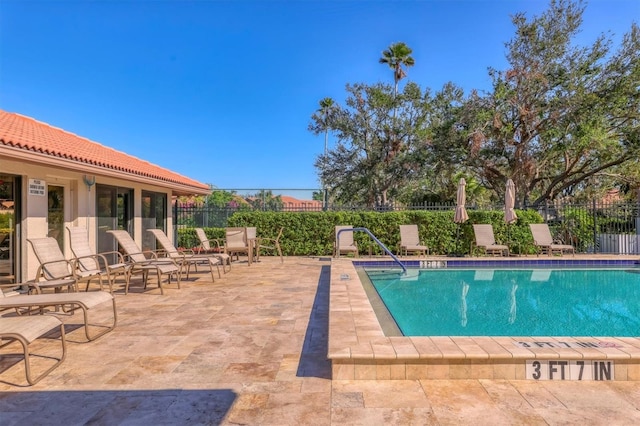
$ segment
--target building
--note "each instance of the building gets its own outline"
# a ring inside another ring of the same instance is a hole
[[[172,238],[173,223],[170,206],[172,197],[187,195],[207,195],[210,191],[207,185],[145,161],[29,117],[0,110],[0,282],[23,282],[34,278],[37,271],[38,263],[27,239],[48,236],[55,237],[67,257],[72,258],[66,228],[73,226],[86,227],[90,241],[99,252],[117,250],[117,243],[107,231],[113,229],[126,229],[144,250],[155,248],[155,242],[146,231],[152,228],[162,229]]]
[[[290,196],[282,195],[280,197],[283,203],[283,211],[323,211],[323,202],[316,200],[301,200]]]

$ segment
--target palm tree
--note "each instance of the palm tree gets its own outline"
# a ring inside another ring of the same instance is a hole
[[[403,66],[408,67],[412,66],[416,63],[411,55],[412,51],[404,42],[399,42],[390,45],[388,49],[383,51],[379,63],[388,65],[394,71],[394,102],[397,97],[398,87],[399,80],[407,76]],[[393,109],[393,118],[394,128],[390,136],[391,145],[393,153],[398,152],[400,145],[397,129],[395,129],[396,124],[397,104]],[[387,189],[382,191],[382,200],[385,205],[387,201]],[[388,155],[385,161],[389,161],[393,156]]]
[[[334,102],[332,98],[326,97],[319,102],[320,106],[319,112],[323,113],[322,114],[325,131],[325,136],[324,155],[327,156],[328,142],[328,119],[334,107]]]
[[[406,73],[402,66],[410,67],[415,64],[413,57],[411,56],[412,50],[403,42],[393,43],[387,50],[382,51],[383,56],[379,59],[379,63],[388,65],[394,71],[394,96],[397,96],[398,87],[398,83],[402,78],[406,77]]]
[[[326,97],[319,102],[320,106],[319,112],[322,114],[322,118],[324,127],[325,134],[324,155],[326,158],[328,150],[328,132],[329,128],[328,124],[329,116],[333,113],[334,109],[334,101],[331,97]],[[324,209],[328,208],[327,207],[328,199],[328,192],[324,182],[322,182],[323,191],[324,193],[322,198],[323,200]]]

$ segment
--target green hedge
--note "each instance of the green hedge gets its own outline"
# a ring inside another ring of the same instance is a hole
[[[0,229],[10,229],[10,223],[13,219],[14,216],[13,213],[9,214],[10,213],[1,213],[0,211]]]
[[[544,222],[538,212],[517,210],[518,222],[508,226],[503,221],[503,211],[468,211],[469,221],[459,226],[453,222],[454,211],[343,212],[236,212],[228,220],[228,227],[245,226],[257,227],[259,237],[275,238],[280,228],[284,227],[281,244],[284,255],[307,255],[320,256],[331,255],[333,250],[334,230],[336,225],[349,225],[368,228],[375,236],[393,252],[396,253],[399,240],[399,224],[417,224],[422,241],[429,247],[431,254],[445,255],[456,252],[468,255],[474,237],[472,223],[492,223],[497,241],[510,244],[514,252],[535,253],[533,242],[528,224]],[[355,232],[354,236],[362,254],[366,254],[370,246],[373,253],[381,253],[380,248],[371,242],[370,236],[363,232]],[[181,247],[194,247],[198,245],[195,233],[190,227],[178,231],[178,242]],[[224,238],[224,228],[205,228],[206,234],[211,238]],[[456,248],[456,235],[459,230],[458,244]]]

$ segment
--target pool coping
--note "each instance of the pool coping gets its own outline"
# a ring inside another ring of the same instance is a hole
[[[331,265],[328,353],[328,357],[332,363],[332,378],[342,380],[471,379],[500,379],[515,380],[527,378],[526,364],[532,360],[547,362],[551,360],[606,360],[615,362],[614,380],[640,380],[640,338],[634,337],[517,337],[432,336],[423,337],[385,336],[356,270],[356,265],[388,266],[394,263],[386,259],[368,260],[345,258],[334,258]],[[637,263],[637,258],[587,259],[474,259],[456,260],[434,257],[402,262],[414,267],[425,266],[438,267],[438,262],[447,262],[447,266],[453,266],[452,262],[464,262],[466,266],[504,266],[506,261],[511,265],[533,266],[537,264],[547,266],[554,261],[563,266],[578,266],[575,262],[589,261],[593,264],[579,266],[594,266],[597,259],[598,265],[625,266]],[[579,347],[585,343],[602,342],[610,347]]]

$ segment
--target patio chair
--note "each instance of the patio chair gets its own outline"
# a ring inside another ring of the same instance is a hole
[[[142,273],[144,287],[146,290],[149,272],[155,271],[157,275],[158,285],[160,291],[164,296],[164,290],[162,284],[162,276],[167,274],[167,282],[170,283],[172,276],[176,276],[177,285],[180,290],[181,272],[182,266],[178,264],[172,258],[166,258],[158,259],[157,255],[153,252],[143,252],[127,231],[121,230],[110,230],[106,232],[114,236],[125,253],[124,259],[132,265],[131,274],[138,273]],[[128,294],[128,283],[125,289],[125,294]]]
[[[211,273],[212,281],[215,282],[214,271],[214,265],[217,269],[219,277],[221,277],[219,266],[220,262],[218,258],[212,255],[201,254],[197,255],[190,251],[182,252],[178,251],[177,249],[163,231],[159,229],[148,229],[148,232],[152,233],[158,242],[162,247],[167,256],[175,260],[182,265],[183,269],[186,268],[186,277],[188,280],[191,265],[197,268],[197,264],[206,263],[209,267]]]
[[[476,241],[471,243],[471,253],[473,253],[474,246],[484,251],[486,255],[509,256],[509,250],[508,246],[500,244],[495,239],[493,228],[491,224],[473,224],[473,227]]]
[[[260,254],[261,250],[269,250],[277,253],[281,259],[281,263],[283,263],[283,259],[282,252],[279,241],[282,236],[284,227],[281,227],[276,237],[277,238],[258,238],[256,248],[256,260],[259,261]]]
[[[19,316],[17,317],[0,317],[0,348],[4,348],[15,342],[20,343],[25,366],[25,371],[26,379],[29,385],[34,385],[56,368],[66,359],[66,344],[64,326],[60,320],[52,316]],[[59,357],[48,355],[32,354],[30,350],[30,344],[40,337],[43,337],[59,327],[59,329],[62,352]],[[35,377],[32,375],[31,359],[37,357],[52,360],[56,360],[54,364]]]
[[[209,239],[206,234],[203,228],[195,228],[195,232],[200,244],[196,251],[198,254],[202,253],[211,254],[215,256],[219,259],[223,266],[223,270],[226,274],[227,271],[225,267],[231,268],[231,260],[229,255],[224,252],[224,240],[221,245],[221,239]],[[213,248],[211,243],[216,244]]]
[[[247,254],[249,267],[252,262],[252,248],[247,238],[247,229],[244,227],[230,227],[225,229],[225,241],[224,245],[225,253],[229,255],[233,259],[234,254],[239,261],[239,254],[243,253]]]
[[[51,307],[58,309],[61,308],[66,312],[72,312],[76,310],[81,310],[83,314],[83,322],[85,334],[88,341],[93,341],[114,329],[117,323],[117,315],[115,298],[111,293],[104,291],[95,291],[84,293],[80,292],[70,293],[23,294],[6,296],[0,288],[0,310],[9,309],[15,309],[18,314],[26,313],[31,314],[35,312],[44,313],[46,308]],[[111,301],[112,309],[112,319],[109,324],[92,324],[89,319],[89,311],[93,308]],[[5,284],[0,287],[17,286],[22,284]],[[100,331],[92,333],[90,328],[100,328]]]
[[[40,264],[36,273],[36,277],[30,285],[32,289],[39,293],[44,289],[53,288],[59,291],[64,287],[69,291],[78,291],[78,284],[85,281],[88,289],[91,281],[96,277],[99,281],[100,289],[103,288],[101,271],[97,269],[85,270],[83,271],[78,268],[78,259],[67,260],[61,250],[56,239],[52,237],[28,239]]]
[[[575,249],[573,245],[569,245],[553,239],[549,227],[545,222],[541,224],[529,224],[530,229],[532,234],[535,246],[537,250],[537,254],[548,254],[550,257],[553,253],[557,253],[562,256],[564,252],[571,252],[575,257]]]
[[[410,224],[408,225],[400,225],[400,231],[399,254],[402,255],[407,255],[410,253],[414,253],[425,256],[429,253],[428,247],[421,242],[419,236],[418,226],[414,224]]]
[[[91,271],[97,271],[108,279],[109,290],[113,295],[113,289],[117,276],[123,275],[125,280],[125,287],[127,287],[129,282],[131,270],[131,265],[125,262],[124,258],[120,252],[114,251],[99,253],[94,253],[90,246],[86,228],[76,227],[66,227],[69,233],[71,250],[73,254],[78,261],[78,269],[83,273]],[[107,257],[116,259],[116,262],[110,264]]]
[[[339,231],[349,229],[353,229],[353,227],[349,225],[340,225],[335,227],[335,238],[333,256],[338,256],[344,253],[348,254],[352,253],[355,257],[358,257],[358,248],[356,243],[354,242],[353,233],[349,231],[341,232]]]

